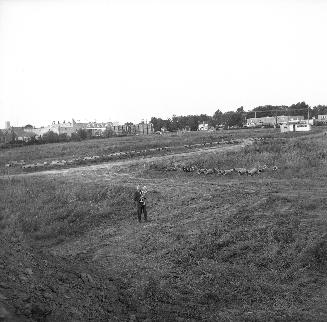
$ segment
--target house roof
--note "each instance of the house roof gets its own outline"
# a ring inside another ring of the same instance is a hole
[[[36,134],[34,132],[28,131],[29,132],[25,131],[24,130],[24,129],[20,127],[12,127],[11,129],[15,134],[16,135],[18,136],[16,137],[34,137]]]

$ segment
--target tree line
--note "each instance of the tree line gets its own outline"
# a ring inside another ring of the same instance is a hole
[[[327,115],[327,105],[319,105],[311,107],[303,101],[289,106],[283,105],[266,105],[256,107],[249,111],[245,111],[242,106],[233,111],[223,112],[218,108],[212,116],[205,114],[196,115],[178,116],[174,115],[170,118],[166,119],[152,117],[150,122],[153,124],[154,131],[160,131],[164,128],[168,131],[174,132],[180,130],[198,131],[198,124],[205,123],[212,128],[224,128],[243,127],[246,122],[246,119],[256,117],[274,117],[282,115],[294,116],[299,115],[304,117],[304,119],[311,118],[318,118],[318,115]],[[70,137],[66,134],[60,134],[50,131],[44,134],[39,138],[33,137],[27,142],[18,142],[13,138],[11,142],[5,146],[17,145],[34,144],[53,143],[73,141],[80,141],[93,138],[91,132],[85,129],[80,129],[76,132],[72,133]],[[105,138],[113,137],[118,135],[111,129],[109,128],[104,131],[100,137]],[[33,125],[26,125],[25,128],[33,128]],[[123,132],[119,136],[129,135]],[[124,125],[130,125],[133,123],[127,123]]]
[[[289,106],[283,105],[270,105],[258,106],[249,111],[244,110],[243,105],[235,110],[237,111],[228,111],[224,113],[218,108],[212,116],[205,114],[196,115],[178,116],[174,115],[170,118],[164,119],[153,117],[150,119],[155,131],[161,131],[163,128],[169,131],[187,130],[196,131],[200,123],[207,123],[211,127],[217,128],[218,127],[228,128],[235,127],[241,127],[246,123],[246,119],[257,117],[257,118],[264,117],[274,117],[282,115],[291,116],[302,116],[306,119],[315,117],[316,118],[320,115],[327,115],[327,105],[319,105],[311,107],[303,101]]]

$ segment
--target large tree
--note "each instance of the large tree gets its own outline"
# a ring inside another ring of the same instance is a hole
[[[310,110],[311,112],[309,105],[304,102],[299,102],[295,104],[293,104],[290,106],[289,107],[288,112],[290,116],[304,116],[304,118],[307,118],[309,111],[309,118],[310,116]]]
[[[242,105],[241,107],[237,108],[236,112],[239,113],[245,113],[244,108]]]
[[[24,126],[24,129],[29,129],[30,130],[34,128],[33,125],[29,124],[28,124]]]
[[[228,128],[234,126],[236,126],[241,127],[243,124],[244,118],[242,113],[238,113],[233,111],[230,111],[223,114],[223,124]]]
[[[167,128],[167,120],[164,120],[160,118],[152,117],[150,121],[153,125],[154,131],[161,131],[162,128],[165,127]]]
[[[264,117],[270,117],[278,115],[287,115],[288,107],[286,106],[281,105],[281,106],[266,105],[264,106],[260,106],[256,107],[251,111],[247,113],[246,117],[248,118],[252,118],[257,117],[257,118]]]
[[[52,131],[48,131],[48,132],[43,134],[42,137],[42,141],[44,141],[46,143],[54,143],[59,142],[59,135],[56,133]]]
[[[218,126],[223,124],[223,114],[219,108],[213,115],[212,119],[213,121],[214,126]]]
[[[312,112],[311,117],[314,116],[316,118],[318,118],[318,115],[327,115],[327,105],[317,105],[312,108]]]

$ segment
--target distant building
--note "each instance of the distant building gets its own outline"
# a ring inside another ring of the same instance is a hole
[[[33,130],[34,127],[31,125],[29,124],[23,127],[25,128],[23,129],[28,130]]]
[[[208,124],[203,122],[204,123],[199,124],[198,127],[198,131],[207,131],[209,130],[209,126]]]
[[[14,134],[10,129],[3,129],[5,130],[0,130],[0,146],[11,142],[15,139]]]
[[[32,140],[36,135],[33,133],[29,132],[25,132],[24,128],[20,127],[10,127],[10,128],[2,130],[0,130],[0,143],[1,145],[15,142],[28,142]]]
[[[271,117],[251,118],[247,119],[246,125],[247,127],[266,126],[273,126],[277,124],[281,124],[293,120],[298,120],[296,121],[304,120],[304,116],[299,115],[295,116],[289,116],[281,115],[279,116]]]
[[[275,125],[276,123],[276,118],[274,117],[263,117],[259,118],[250,118],[245,121],[247,121],[246,126],[248,127],[252,127],[268,125]]]
[[[317,121],[319,122],[326,123],[327,123],[327,115],[318,115]]]
[[[126,125],[120,125],[116,126],[114,125],[109,128],[117,135],[149,135],[154,133],[154,128],[152,123],[141,123],[137,124]]]
[[[53,122],[51,126],[50,127],[50,131],[52,131],[58,134],[58,135],[63,134],[65,134],[70,137],[73,133],[75,133],[80,129],[86,128],[87,124],[85,123],[78,123],[73,119],[72,118],[72,122],[65,122],[67,121],[59,122]]]
[[[281,132],[306,132],[311,130],[311,125],[309,122],[302,120],[291,120],[289,121],[284,123],[280,125],[280,128]]]
[[[104,123],[96,122],[90,122],[85,124],[81,127],[89,132],[91,136],[96,137],[100,137],[104,136],[106,132],[110,132],[116,135],[148,135],[154,133],[153,123],[130,124],[119,125],[119,122],[108,122]]]
[[[66,134],[67,136],[71,136],[72,134],[76,132],[80,129],[86,129],[87,123],[77,123],[73,118],[72,122],[68,122],[64,121],[62,122],[57,121],[53,121],[51,125],[45,127],[35,128],[25,128],[25,131],[34,133],[38,136],[41,136],[51,131],[59,135],[62,134]]]
[[[278,123],[281,123],[285,121],[283,120],[287,120],[288,122],[293,121],[304,121],[304,116],[302,115],[297,115],[293,116],[277,116]]]
[[[115,123],[109,122],[99,123],[101,122],[87,122],[89,123],[76,122],[73,118],[71,122],[62,121],[64,122],[54,121],[51,125],[47,126],[38,128],[34,128],[31,126],[26,126],[25,128],[15,128],[16,133],[19,129],[19,133],[17,133],[17,137],[21,140],[26,142],[30,139],[27,138],[35,137],[38,138],[51,131],[59,135],[66,134],[69,138],[74,133],[81,129],[83,129],[89,132],[90,136],[95,137],[100,137],[104,136],[106,131],[110,131],[117,135],[146,135],[154,133],[153,123],[145,123],[125,125],[119,125],[116,121]]]
[[[14,134],[15,140],[16,141],[24,142],[28,142],[32,140],[36,135],[35,133],[31,132],[26,132],[24,128],[22,127],[11,127],[12,130]]]
[[[95,137],[99,137],[103,136],[105,131],[109,128],[112,127],[112,123],[108,122],[106,123],[92,122],[91,122],[86,124],[85,128],[89,133],[90,131],[91,136]]]
[[[5,124],[5,129],[9,129],[10,127],[10,121],[6,121]]]
[[[143,135],[147,135],[155,133],[154,132],[154,128],[152,123],[139,123],[141,124],[132,125],[131,127],[132,133],[135,132],[135,134]]]

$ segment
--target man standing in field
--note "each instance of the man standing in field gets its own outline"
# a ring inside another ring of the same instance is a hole
[[[147,221],[146,199],[145,192],[146,194],[146,189],[145,185],[141,190],[141,187],[138,185],[136,190],[134,194],[134,200],[136,207],[137,211],[138,221],[141,222],[141,217],[143,211],[144,216],[144,220]]]

